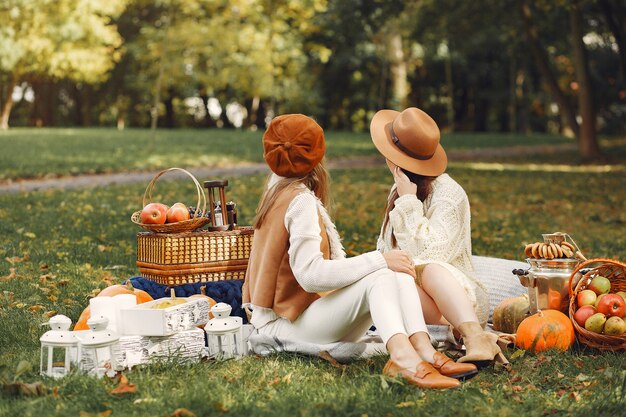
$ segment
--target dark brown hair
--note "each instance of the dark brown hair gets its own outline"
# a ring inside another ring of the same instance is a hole
[[[430,194],[432,190],[432,182],[438,177],[434,176],[425,176],[413,173],[401,168],[402,170],[407,176],[411,182],[417,185],[416,197],[423,203]],[[385,233],[389,222],[389,213],[393,210],[396,199],[400,196],[395,188],[389,196],[385,210],[383,226],[383,234]],[[396,247],[397,241],[395,235],[392,230],[392,247]]]

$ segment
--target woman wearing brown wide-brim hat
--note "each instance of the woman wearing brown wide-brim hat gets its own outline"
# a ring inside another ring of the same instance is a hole
[[[336,229],[325,208],[328,192],[328,175],[324,167],[324,136],[321,127],[311,118],[296,113],[274,118],[263,136],[264,158],[272,171],[259,204],[254,222],[255,232],[242,293],[243,304],[252,308],[250,322],[259,334],[287,340],[324,344],[342,341],[351,342],[359,340],[371,325],[375,325],[391,357],[383,371],[387,375],[400,376],[410,383],[423,388],[452,388],[460,385],[458,379],[471,377],[477,373],[476,365],[458,364],[432,348],[421,309],[419,295],[414,284],[415,270],[409,253],[398,250],[388,251],[384,254],[374,251],[346,258]],[[414,340],[426,340],[419,350],[414,347]]]
[[[370,133],[375,146],[386,159],[394,180],[388,199],[377,247],[382,252],[399,249],[409,252],[413,258],[417,273],[417,284],[425,319],[428,324],[451,324],[456,332],[460,334],[466,347],[466,355],[457,362],[471,362],[480,367],[498,361],[507,362],[496,342],[498,336],[483,329],[488,317],[488,297],[486,289],[475,277],[471,257],[470,205],[467,196],[462,187],[445,172],[447,165],[447,156],[440,142],[440,131],[434,120],[422,110],[412,107],[402,111],[382,110],[376,113],[371,122]]]

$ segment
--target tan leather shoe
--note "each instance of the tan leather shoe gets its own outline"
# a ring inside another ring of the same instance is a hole
[[[455,388],[460,386],[460,382],[456,379],[441,375],[432,365],[424,361],[417,364],[415,371],[406,368],[402,368],[394,361],[391,358],[386,364],[383,370],[383,374],[393,378],[394,377],[400,376],[409,383],[421,388],[434,389],[440,389]]]
[[[460,379],[470,379],[478,373],[478,369],[474,364],[468,363],[456,363],[444,354],[440,352],[436,352],[433,356],[434,361],[433,366],[440,374],[453,378]]]

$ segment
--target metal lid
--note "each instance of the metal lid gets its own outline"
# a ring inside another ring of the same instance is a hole
[[[119,340],[119,335],[115,332],[106,328],[109,320],[105,317],[95,317],[88,319],[87,324],[91,330],[85,332],[79,336],[80,343],[85,347],[89,347],[94,348],[110,346],[118,342]]]
[[[61,315],[56,315],[51,318],[47,324],[53,329],[48,331],[41,336],[40,341],[43,344],[59,347],[75,347],[78,341],[74,333],[70,331],[71,321],[67,316]]]
[[[231,317],[230,315],[232,308],[228,303],[217,303],[211,308],[211,312],[214,316],[205,327],[206,334],[214,334],[218,335],[232,332],[237,330],[242,327],[242,319],[239,317]]]

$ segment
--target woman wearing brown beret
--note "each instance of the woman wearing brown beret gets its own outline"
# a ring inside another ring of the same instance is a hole
[[[457,362],[471,362],[480,367],[493,363],[494,359],[504,363],[508,363],[497,344],[497,335],[482,330],[488,318],[488,297],[485,287],[475,278],[471,257],[470,208],[467,196],[462,187],[448,175],[444,173],[447,166],[447,156],[440,143],[440,131],[433,119],[420,109],[408,108],[401,112],[390,110],[382,110],[376,113],[371,122],[370,131],[375,146],[386,159],[394,180],[388,199],[385,215],[377,247],[383,253],[398,249],[408,252],[416,265],[418,290],[427,324],[451,324],[461,336],[466,347],[466,355]]]
[[[458,364],[432,347],[423,316],[418,293],[414,283],[415,269],[411,258],[406,251],[390,250],[383,254],[375,251],[346,259],[337,231],[324,206],[328,199],[328,176],[324,163],[325,143],[322,128],[310,118],[299,114],[276,116],[263,136],[264,158],[273,172],[269,177],[254,220],[255,233],[243,290],[243,302],[253,310],[250,321],[260,334],[322,344],[343,341],[355,341],[362,337],[371,325],[375,325],[390,354],[390,359],[382,372],[390,376],[400,376],[410,383],[423,388],[451,388],[460,385],[458,379],[474,376],[477,371],[473,364]]]

